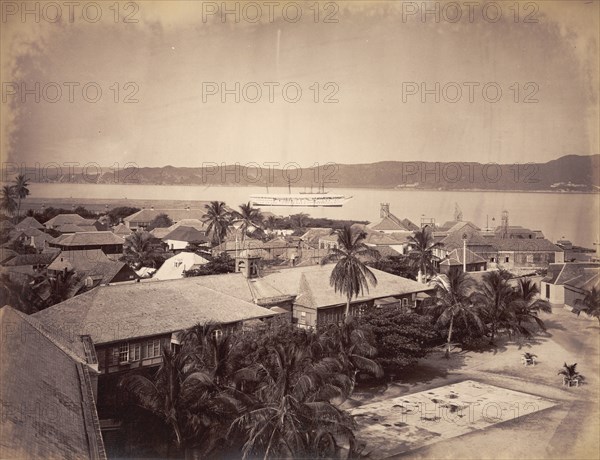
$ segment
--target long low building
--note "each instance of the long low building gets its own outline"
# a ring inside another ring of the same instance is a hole
[[[0,351],[1,379],[0,391],[2,407],[0,458],[63,459],[106,459],[105,451],[95,404],[96,378],[94,350],[87,338],[78,336],[67,342],[60,334],[54,334],[38,321],[5,305],[0,311],[0,321],[2,346]]]

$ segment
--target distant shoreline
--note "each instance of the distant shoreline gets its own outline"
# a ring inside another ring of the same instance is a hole
[[[521,193],[564,194],[575,195],[579,194],[586,195],[600,195],[600,189],[596,191],[544,190],[510,189],[511,190],[499,189],[477,188],[460,189],[444,188],[389,187],[349,186],[330,186],[325,189],[349,189],[379,191],[402,192],[474,192],[479,193],[483,192],[504,193]],[[216,188],[266,188],[255,185],[243,185],[189,184],[162,184],[140,183],[109,183],[61,182],[34,182],[30,185],[79,185],[102,186],[128,186],[169,187],[200,187],[205,189]],[[270,186],[270,189],[287,190],[286,185],[280,186]],[[297,190],[304,191],[305,187],[292,187],[292,191]],[[10,183],[0,182],[0,185],[10,185]],[[115,199],[107,197],[101,199]]]

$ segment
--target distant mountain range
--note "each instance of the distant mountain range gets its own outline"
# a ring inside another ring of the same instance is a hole
[[[267,165],[260,172],[256,165],[247,167],[240,165],[193,167],[138,167],[117,171],[106,168],[99,174],[95,168],[89,168],[84,176],[81,170],[74,170],[72,175],[50,175],[42,180],[31,179],[35,182],[109,183],[121,183],[167,185],[250,186],[266,187],[267,181],[270,187],[287,187],[289,178],[291,188],[317,191],[319,184],[324,183],[326,188],[351,188],[449,190],[547,191],[562,192],[568,191],[585,192],[600,191],[600,155],[587,156],[569,155],[546,163],[494,164],[457,162],[391,161],[363,164],[323,165],[317,168],[300,168],[291,164],[284,171],[281,167],[269,170]]]

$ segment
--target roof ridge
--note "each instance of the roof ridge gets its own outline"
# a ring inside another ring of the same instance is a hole
[[[63,343],[56,339],[53,335],[68,340],[63,336],[62,332],[57,330],[53,327],[49,327],[39,320],[23,313],[7,304],[6,306],[1,309],[8,307],[44,337],[53,344],[65,354],[79,363],[87,365],[86,360],[76,354]]]

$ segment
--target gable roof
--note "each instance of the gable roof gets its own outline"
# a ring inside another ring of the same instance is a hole
[[[394,257],[402,255],[400,253],[389,246],[385,246],[383,245],[377,247],[376,250],[380,253],[381,257]]]
[[[13,250],[4,247],[0,247],[0,264],[17,255],[19,254]]]
[[[34,218],[34,217],[30,216],[26,217],[22,220],[16,226],[17,229],[25,229],[30,228],[43,229],[44,227],[41,223]]]
[[[198,323],[216,322],[224,324],[274,316],[275,312],[216,290],[203,286],[198,280],[205,277],[193,277],[179,280],[161,281],[150,281],[141,283],[119,284],[98,287],[34,314],[37,320],[61,330],[68,330],[83,334],[88,333],[96,345],[144,337],[160,335],[184,330]]]
[[[440,262],[440,265],[458,266],[463,265],[463,249],[454,249],[448,254],[446,259]],[[466,254],[466,264],[480,263],[484,263],[487,261],[472,251],[467,248],[465,252]]]
[[[578,290],[586,291],[590,291],[594,288],[600,288],[600,266],[595,268],[584,268],[582,273],[575,277],[569,280],[565,281],[564,285],[567,289],[569,287]]]
[[[404,232],[384,233],[376,232],[369,231],[364,241],[365,244],[378,246],[381,245],[402,245],[408,242],[408,238],[414,234],[411,232],[406,231]]]
[[[99,230],[93,225],[85,225],[79,224],[67,223],[67,224],[55,226],[55,230],[61,233],[68,233],[89,232],[94,232]]]
[[[124,222],[143,223],[148,223],[161,214],[165,214],[174,222],[178,222],[184,219],[194,219],[201,220],[206,213],[206,209],[144,209],[124,218]]]
[[[84,232],[65,235],[61,235],[61,237],[53,239],[52,243],[67,247],[69,246],[102,245],[122,245],[124,241],[122,238],[109,231],[97,231],[93,232]]]
[[[387,216],[383,217],[381,221],[373,225],[368,226],[371,230],[378,231],[410,231],[402,222],[402,221],[390,213]]]
[[[48,265],[56,258],[57,254],[55,253],[41,253],[39,254],[19,254],[8,260],[2,265],[11,267],[15,266],[36,265]]]
[[[102,262],[106,262],[111,261],[101,249],[93,249],[90,250],[61,251],[59,255],[55,257],[51,264],[48,266],[48,270],[61,271],[67,269],[67,270],[84,271],[91,269],[95,265]]]
[[[291,294],[304,294],[297,297],[295,303],[316,309],[345,304],[346,298],[341,293],[336,293],[329,280],[334,264],[320,265],[297,269],[284,269],[279,276],[272,281],[274,285],[284,287]],[[353,303],[375,299],[428,291],[432,290],[430,286],[378,270],[371,268],[377,280],[377,286],[370,286],[369,290],[353,299]],[[305,280],[302,284],[304,291],[300,291],[300,276],[304,276]],[[304,305],[305,299],[310,299],[311,305]],[[295,283],[285,280],[293,277],[296,278]],[[310,289],[310,294],[305,290]],[[299,272],[293,274],[294,270]]]
[[[60,214],[45,222],[46,228],[50,227],[63,225],[68,224],[91,224],[95,221],[93,220],[86,219],[77,214]]]
[[[36,320],[9,307],[0,308],[0,318],[2,341],[8,340],[12,330],[28,340],[12,339],[8,347],[1,347],[0,354],[2,378],[2,402],[9,410],[3,411],[2,430],[2,441],[0,452],[1,458],[79,458],[102,459],[106,458],[94,400],[89,368],[85,361],[75,354]],[[43,416],[38,410],[44,410],[50,417]],[[76,340],[82,345],[79,335]]]
[[[112,229],[113,233],[117,235],[123,236],[127,236],[131,234],[132,232],[125,224],[121,223]]]
[[[324,236],[331,234],[334,230],[331,228],[309,228],[300,238],[308,244],[312,246],[318,246],[319,239]]]
[[[439,241],[443,244],[443,249],[450,251],[457,249],[462,249],[463,245],[463,233],[459,232],[454,232],[443,238]],[[476,246],[481,247],[487,247],[491,250],[495,250],[491,243],[488,239],[484,239],[478,232],[472,232],[471,234],[467,233],[467,248]]]
[[[600,267],[600,263],[596,262],[581,262],[577,261],[573,262],[553,263],[549,264],[546,276],[541,280],[547,283],[559,285],[562,285],[571,280],[583,274],[586,269],[597,269]]]
[[[407,218],[405,218],[400,221],[404,226],[404,227],[413,232],[420,231],[420,227]]]
[[[159,280],[169,280],[182,278],[184,271],[189,270],[201,265],[208,263],[208,260],[198,254],[191,252],[180,252],[180,253],[164,261],[162,265],[154,274],[152,279]]]
[[[204,232],[200,231],[193,227],[183,226],[179,226],[170,232],[161,239],[164,240],[169,240],[189,242],[197,241],[204,242],[208,242]]]

